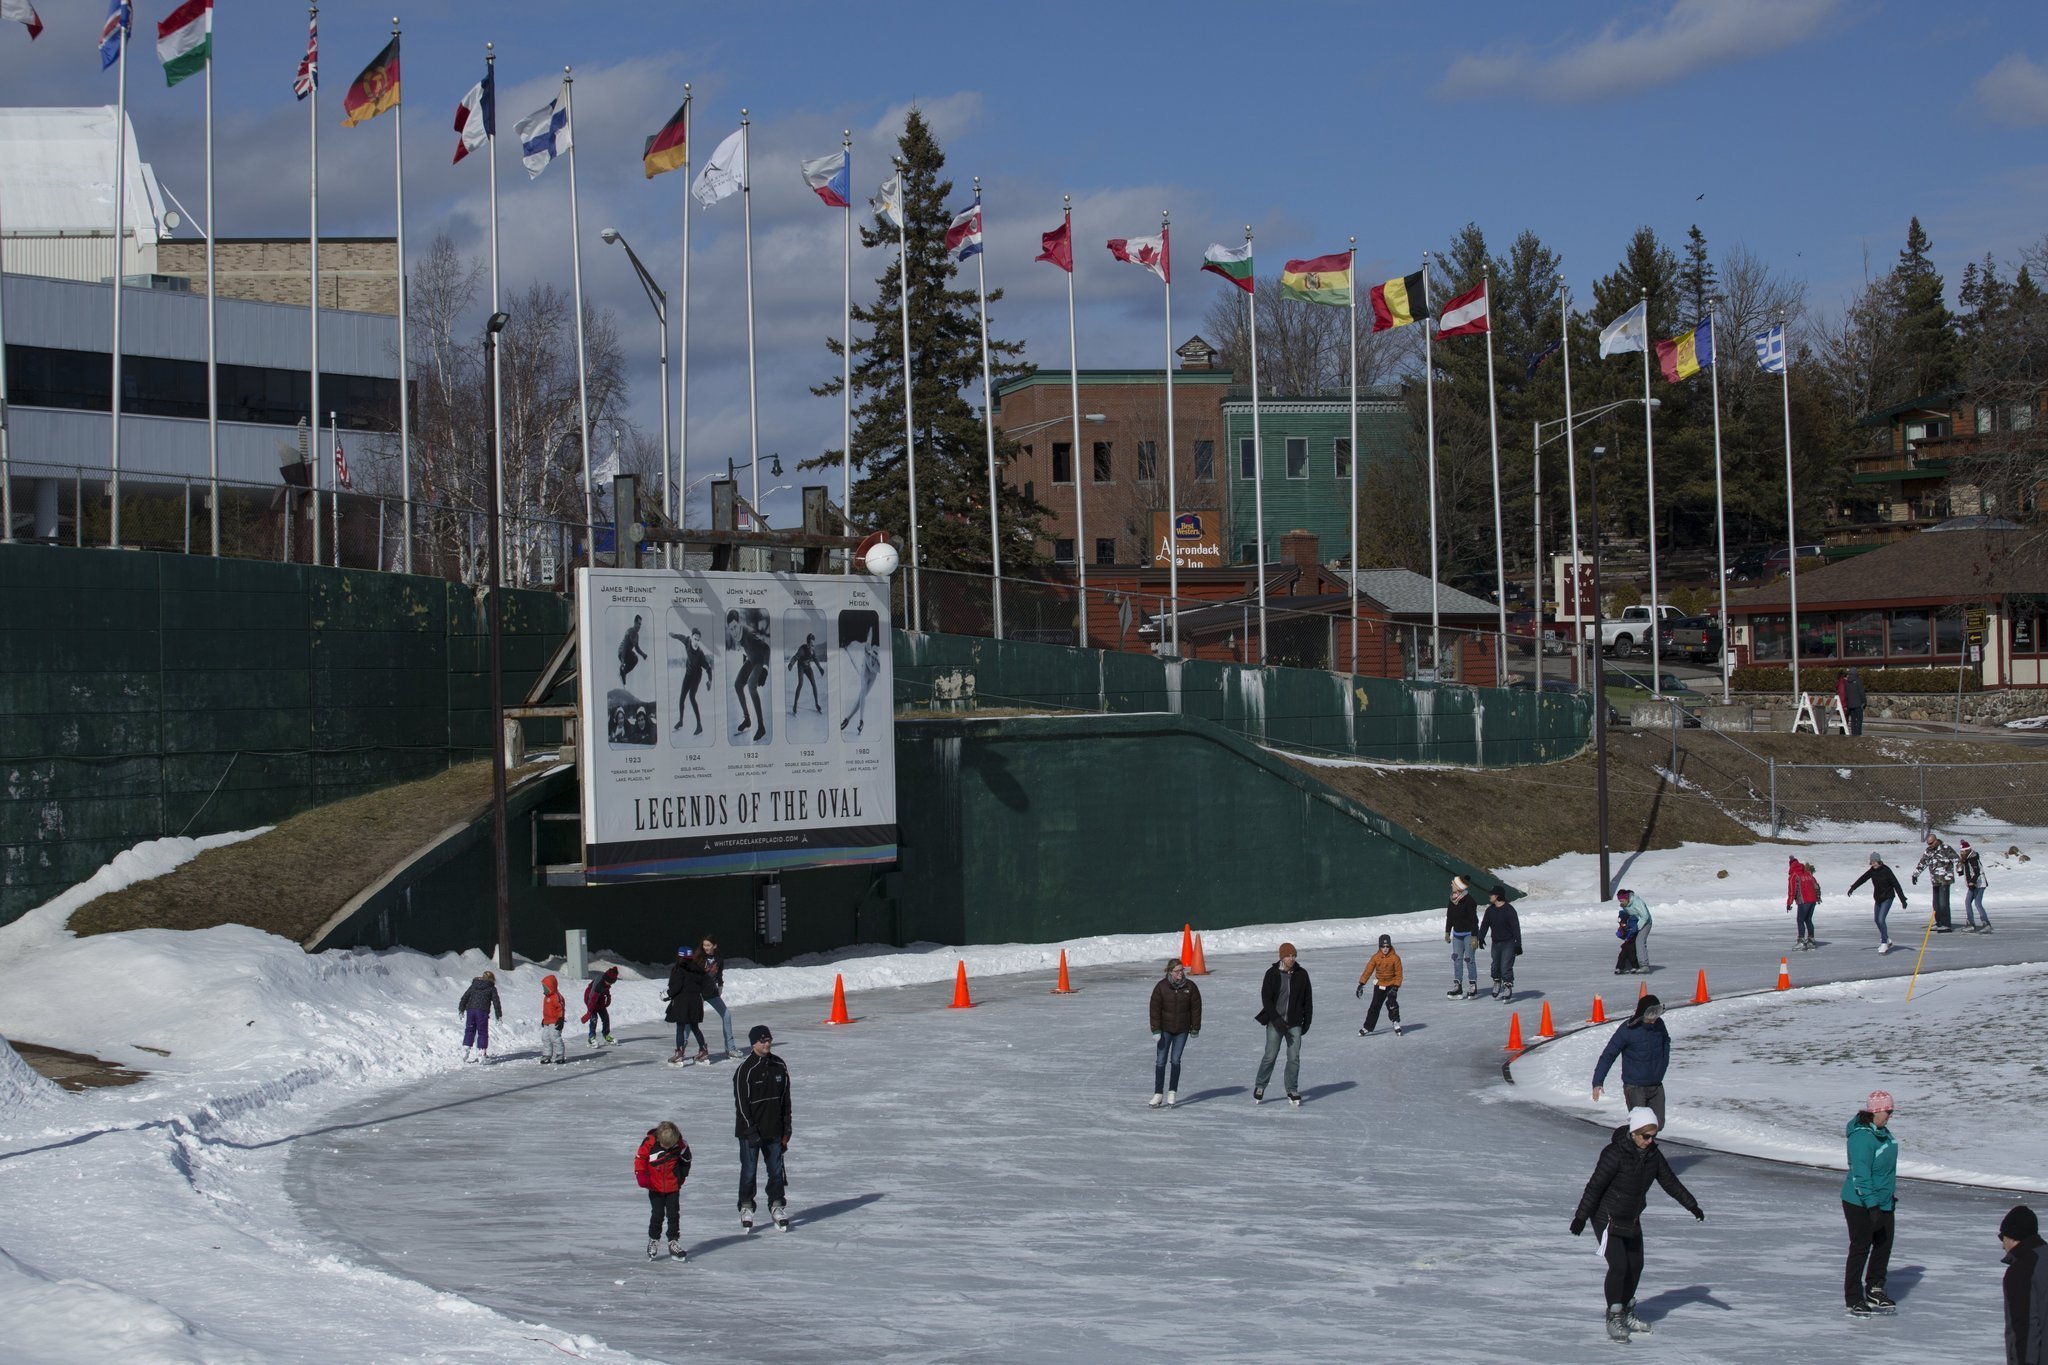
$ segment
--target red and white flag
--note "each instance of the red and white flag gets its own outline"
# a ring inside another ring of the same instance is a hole
[[[351,476],[344,449],[338,435],[335,444],[335,478],[337,487],[345,489],[352,488]]]
[[[308,46],[299,66],[294,84],[295,97],[302,101],[315,92],[318,84],[318,63],[317,18],[310,18],[309,24]]]
[[[43,28],[43,24],[30,0],[0,0],[0,19],[12,20],[26,25],[31,40],[39,37]]]
[[[1170,229],[1163,228],[1160,235],[1152,237],[1138,237],[1108,240],[1107,246],[1114,258],[1120,261],[1138,264],[1148,269],[1163,281],[1170,283]]]
[[[1487,280],[1483,279],[1477,287],[1448,301],[1440,317],[1438,335],[1446,336],[1488,333],[1490,329],[1490,303]]]

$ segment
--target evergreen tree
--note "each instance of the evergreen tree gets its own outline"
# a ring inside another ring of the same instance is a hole
[[[1706,317],[1715,297],[1717,277],[1707,250],[1706,238],[1696,223],[1688,231],[1683,263],[1679,271],[1679,287],[1690,313],[1689,321],[1695,322]]]
[[[1954,319],[1945,303],[1945,283],[1930,259],[1931,242],[1915,216],[1910,221],[1906,242],[1891,278],[1894,327],[1898,350],[1895,403],[1955,386],[1962,374]]]
[[[899,141],[909,284],[909,329],[920,556],[926,568],[987,571],[990,561],[987,448],[982,416],[966,395],[981,383],[980,327],[976,289],[955,287],[958,269],[944,248],[953,183],[941,178],[945,156],[919,110],[911,109]],[[903,344],[896,228],[889,225],[861,227],[861,245],[887,254],[873,304],[855,307],[853,462],[858,471],[851,512],[854,522],[884,529],[909,557],[909,473],[904,451]],[[996,435],[1002,567],[1006,577],[1043,562],[1039,547],[1045,509],[1002,476],[1019,447],[999,430]],[[995,383],[1026,372],[1021,344],[998,341],[991,333],[991,370]],[[803,467],[838,467],[842,453],[831,449]],[[812,392],[837,397],[842,382],[836,373]],[[842,353],[838,339],[827,339],[834,360]],[[1004,297],[1000,288],[988,293],[991,308]]]

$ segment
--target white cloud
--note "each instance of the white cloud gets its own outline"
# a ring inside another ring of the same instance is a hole
[[[1675,0],[1666,13],[1633,27],[1615,20],[1590,39],[1546,52],[1524,46],[1461,56],[1453,62],[1437,93],[1455,99],[1514,97],[1566,104],[1617,97],[1659,87],[1709,67],[1763,55],[1808,39],[1836,6],[1836,0]]]
[[[1994,121],[2015,126],[2048,124],[2048,70],[2022,53],[2013,53],[1976,81],[1975,91],[1980,104]]]

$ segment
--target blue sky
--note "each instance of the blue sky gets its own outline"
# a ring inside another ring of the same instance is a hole
[[[1162,207],[1175,217],[1177,334],[1192,333],[1221,282],[1195,273],[1201,246],[1256,228],[1262,269],[1359,240],[1362,274],[1392,276],[1475,220],[1499,249],[1525,226],[1561,252],[1579,298],[1643,223],[1674,244],[1698,222],[1717,256],[1738,242],[1807,284],[1810,308],[1825,314],[1895,256],[1909,216],[1919,214],[1952,289],[1966,259],[2012,256],[2048,228],[2048,10],[2035,0],[1938,7],[1895,0],[1656,0],[1641,4],[1518,3],[1081,6],[540,4],[404,4],[408,244],[417,253],[441,230],[483,244],[483,166],[451,166],[455,102],[481,73],[484,40],[499,44],[503,254],[508,284],[569,279],[566,175],[557,167],[529,185],[510,137],[511,124],[552,95],[564,62],[575,67],[586,292],[619,313],[635,356],[636,418],[656,429],[653,319],[620,254],[596,236],[616,224],[658,272],[677,274],[683,176],[642,179],[637,150],[693,83],[700,159],[750,106],[754,119],[754,222],[764,450],[802,456],[838,443],[838,402],[809,397],[807,385],[837,371],[822,342],[839,328],[840,219],[801,187],[795,165],[854,131],[856,194],[872,190],[905,107],[915,101],[937,127],[964,204],[970,175],[984,177],[990,285],[1008,288],[993,325],[1048,367],[1066,364],[1064,292],[1057,270],[1030,262],[1066,191],[1075,195],[1082,365],[1156,364],[1162,347],[1156,282],[1101,250],[1103,238],[1154,232]],[[271,0],[222,0],[217,9],[219,202],[222,236],[303,233],[305,117],[289,88],[304,41],[304,8]],[[693,218],[690,455],[696,471],[747,447],[738,200],[733,199]],[[387,37],[392,6],[343,1],[322,7],[322,230],[335,235],[391,231],[391,117],[341,130],[340,94]],[[47,30],[33,45],[16,25],[0,33],[0,98],[11,104],[110,104],[114,79],[96,66],[99,0],[38,0]],[[151,54],[131,70],[131,105],[144,155],[195,213],[201,196],[198,81],[165,91]],[[855,295],[871,296],[883,253],[855,251]],[[151,38],[169,0],[142,0],[137,31]]]

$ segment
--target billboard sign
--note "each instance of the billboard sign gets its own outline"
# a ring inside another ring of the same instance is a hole
[[[1169,536],[1169,514],[1163,510],[1152,510],[1150,530],[1154,564],[1163,567],[1170,563],[1181,569],[1225,567],[1228,562],[1223,547],[1224,525],[1220,513],[1212,509],[1182,510],[1172,520]]]
[[[585,875],[590,882],[779,872],[806,867],[894,861],[896,851],[892,660],[887,580],[858,575],[809,575],[610,569],[578,569],[581,804]]]

